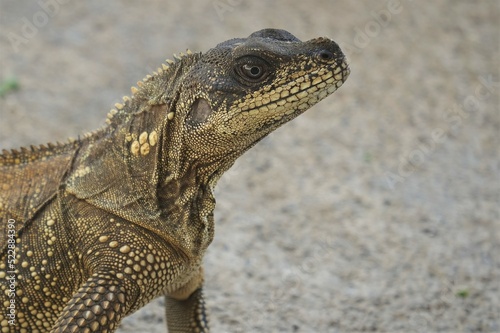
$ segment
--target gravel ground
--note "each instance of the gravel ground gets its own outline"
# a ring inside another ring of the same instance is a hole
[[[133,85],[173,53],[186,50],[204,51],[229,38],[245,36],[264,27],[284,28],[304,40],[325,35],[339,42],[351,61],[352,75],[337,93],[274,133],[242,157],[223,178],[217,188],[216,237],[206,256],[206,295],[214,332],[500,332],[500,178],[500,110],[499,1],[337,1],[251,1],[233,0],[165,2],[159,1],[67,1],[54,7],[55,0],[29,1],[0,0],[0,83],[15,77],[20,89],[5,93],[0,99],[0,148],[67,139],[102,125],[109,108]],[[118,332],[165,332],[162,298],[124,320]]]

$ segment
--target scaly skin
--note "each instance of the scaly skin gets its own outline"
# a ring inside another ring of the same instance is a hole
[[[205,53],[184,55],[146,78],[108,114],[107,127],[67,144],[5,152],[0,157],[0,255],[1,298],[4,310],[0,314],[1,332],[114,332],[122,319],[160,295],[166,295],[166,313],[169,332],[208,332],[208,322],[202,295],[203,273],[201,262],[206,249],[213,239],[215,202],[212,191],[217,181],[239,156],[265,136],[335,91],[347,78],[349,70],[342,52],[333,41],[323,38],[302,42],[285,30],[265,29],[244,38],[226,41]],[[15,307],[15,318],[10,316],[9,307]]]

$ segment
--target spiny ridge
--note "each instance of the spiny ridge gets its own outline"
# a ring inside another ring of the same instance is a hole
[[[133,86],[130,89],[132,94],[131,97],[127,96],[122,97],[123,103],[118,102],[114,104],[114,108],[108,113],[105,121],[107,125],[112,124],[113,119],[116,114],[123,110],[128,103],[130,103],[133,98],[135,98],[139,91],[145,89],[145,84],[151,81],[156,77],[166,75],[172,70],[172,65],[175,65],[182,61],[185,58],[193,55],[193,52],[187,48],[186,53],[181,52],[177,55],[178,54],[173,54],[174,60],[166,59],[157,70],[152,72],[152,75],[148,74],[141,80],[136,83],[137,87]],[[88,137],[91,134],[87,133],[84,137]],[[154,105],[155,101],[149,101]]]
[[[193,52],[187,48],[186,53],[181,52],[178,54],[173,54],[174,60],[170,59],[166,59],[164,63],[154,71],[153,70],[152,74],[147,74],[142,80],[138,81],[136,85],[140,88],[144,87],[144,83],[146,83],[150,81],[157,76],[162,75],[166,73],[170,70],[172,66],[182,61],[186,57],[193,55]],[[139,89],[133,86],[131,89],[133,95],[135,95]]]
[[[31,159],[33,158],[33,155],[40,157],[41,156],[51,155],[51,153],[56,154],[60,152],[64,152],[68,147],[73,148],[78,141],[73,139],[65,143],[62,143],[58,141],[54,143],[50,142],[45,144],[33,145],[28,146],[30,147],[21,147],[17,149],[2,149],[2,154],[0,154],[0,160],[7,160],[17,158],[27,157]]]

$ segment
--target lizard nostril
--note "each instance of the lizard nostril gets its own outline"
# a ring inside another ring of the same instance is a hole
[[[319,59],[319,60],[324,61],[329,61],[334,59],[334,57],[333,53],[327,50],[322,50],[318,52],[317,55]]]

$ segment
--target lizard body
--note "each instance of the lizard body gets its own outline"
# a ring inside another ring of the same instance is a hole
[[[80,139],[67,143],[4,152],[0,157],[0,273],[0,297],[5,309],[0,315],[0,332],[114,332],[123,318],[159,296],[166,295],[167,324],[170,332],[208,332],[208,321],[202,295],[203,274],[202,259],[206,249],[213,239],[215,202],[212,191],[220,177],[238,157],[268,134],[332,93],[346,80],[350,70],[338,45],[325,37],[303,42],[284,30],[266,29],[254,33],[247,38],[238,38],[221,43],[204,54],[189,52],[166,64],[132,88],[132,95],[123,98],[108,115],[107,126]]]

